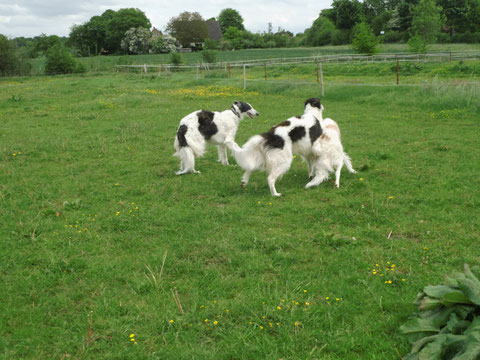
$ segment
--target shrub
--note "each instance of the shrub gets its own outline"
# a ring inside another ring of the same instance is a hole
[[[85,68],[82,63],[76,60],[73,56],[63,44],[56,44],[47,51],[46,58],[45,74],[58,74],[77,73],[81,73],[85,72]]]
[[[136,28],[131,28],[125,32],[124,38],[121,41],[121,48],[126,52],[132,54],[139,54],[148,53],[150,47],[151,39],[151,34],[149,30],[142,27]]]
[[[404,38],[405,34],[399,31],[387,31],[383,36],[383,42],[386,43],[399,43],[404,41]]]
[[[415,304],[419,307],[418,316],[410,320],[400,327],[400,332],[406,336],[412,345],[411,352],[403,359],[454,359],[463,360],[480,358],[480,283],[478,270],[472,271],[466,263],[463,273],[455,273],[449,276],[445,276],[442,284],[435,286],[426,286],[422,292],[418,294]]]
[[[202,58],[203,62],[208,63],[215,63],[217,59],[217,51],[213,50],[203,50],[201,53]]]
[[[169,59],[171,64],[178,65],[182,64],[184,61],[182,54],[174,51],[173,50],[170,54],[170,59]]]
[[[162,37],[159,37],[153,40],[151,46],[153,52],[156,53],[168,53],[174,51],[176,51],[179,46],[178,41],[173,37],[169,35],[166,35]]]
[[[376,48],[379,43],[379,39],[375,37],[373,32],[366,22],[362,22],[354,26],[353,33],[354,34],[352,43],[351,48],[359,53],[372,55],[377,52]]]
[[[409,47],[410,52],[419,53],[426,53],[427,50],[427,46],[425,41],[424,41],[420,35],[414,35],[409,39],[407,43]]]
[[[208,38],[207,37],[204,41],[204,47],[203,45],[204,50],[217,50],[218,48],[218,43],[216,40]]]

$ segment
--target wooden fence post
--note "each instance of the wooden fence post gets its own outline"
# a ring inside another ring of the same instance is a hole
[[[319,66],[320,74],[321,90],[321,95],[323,98],[324,94],[324,89],[323,72],[322,63],[320,63]]]
[[[396,83],[398,86],[399,82],[399,64],[398,55],[396,58]]]
[[[244,63],[243,68],[243,74],[244,85],[243,87],[245,91],[246,88],[246,84],[247,86],[246,79],[246,66]]]
[[[317,84],[321,83],[320,82],[320,76],[319,67],[319,63],[317,59],[316,64],[316,70],[317,80]]]
[[[146,75],[148,72],[147,66],[148,65],[144,64],[144,71]]]
[[[265,61],[264,66],[265,81],[266,79],[267,81],[267,66]]]
[[[232,76],[231,75],[231,67],[229,62],[228,64],[228,77]]]

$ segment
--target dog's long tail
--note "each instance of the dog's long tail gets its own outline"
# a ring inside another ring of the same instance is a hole
[[[343,162],[347,169],[350,173],[356,173],[352,166],[351,159],[348,154],[347,155],[344,151],[343,156]]]
[[[265,156],[263,152],[263,146],[264,138],[260,135],[255,135],[248,140],[241,148],[236,142],[232,141],[227,141],[226,144],[231,151],[236,160],[237,164],[243,169],[247,171],[251,171],[263,169],[265,168]]]

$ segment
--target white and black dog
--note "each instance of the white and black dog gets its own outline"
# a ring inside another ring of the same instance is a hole
[[[252,171],[259,170],[266,170],[268,175],[267,179],[270,190],[272,196],[280,196],[275,187],[276,180],[288,171],[291,165],[294,153],[302,156],[307,162],[309,166],[309,173],[311,180],[306,186],[307,188],[318,185],[328,177],[328,172],[333,171],[332,166],[337,168],[338,158],[342,159],[350,170],[354,171],[351,167],[350,159],[343,151],[340,141],[335,142],[334,135],[324,136],[322,125],[324,121],[322,115],[323,107],[318,98],[310,98],[305,103],[305,111],[304,115],[291,118],[270,129],[267,133],[253,136],[240,148],[233,140],[225,142],[231,150],[239,166],[245,170],[242,180],[242,186],[247,186]],[[329,118],[326,125],[331,126]],[[337,151],[341,151],[340,156]]]
[[[205,152],[206,142],[217,145],[219,160],[223,165],[228,165],[228,160],[226,142],[234,141],[235,136],[240,122],[246,116],[252,118],[260,114],[248,103],[239,101],[235,101],[229,109],[222,112],[215,112],[203,110],[196,111],[184,117],[180,122],[175,139],[174,146],[176,150],[174,156],[178,156],[181,159],[180,170],[175,173],[181,175],[189,172],[198,173],[195,169],[195,157],[202,156]]]

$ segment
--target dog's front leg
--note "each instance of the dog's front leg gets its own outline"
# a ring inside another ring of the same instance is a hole
[[[219,159],[218,161],[224,165],[229,165],[226,145],[222,144],[223,145],[218,145],[217,147]]]

